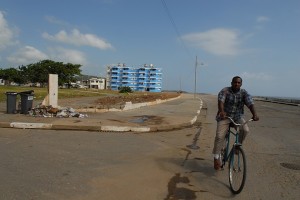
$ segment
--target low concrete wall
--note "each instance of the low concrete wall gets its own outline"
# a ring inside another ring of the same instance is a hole
[[[176,97],[168,99],[163,99],[165,100],[158,99],[152,102],[148,102],[140,103],[133,104],[132,102],[126,102],[123,108],[117,109],[118,108],[101,109],[96,108],[92,108],[76,109],[77,112],[81,112],[100,113],[112,111],[123,111],[127,110],[136,109],[141,107],[154,105],[162,103],[169,101],[171,101],[179,98],[182,96],[177,96],[179,97]]]
[[[283,98],[269,97],[262,97],[258,96],[253,98],[255,99],[253,100],[262,101],[263,101],[275,103],[284,104],[296,106],[300,106],[300,100],[296,99],[287,99]]]

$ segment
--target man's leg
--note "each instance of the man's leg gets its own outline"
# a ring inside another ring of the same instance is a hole
[[[217,127],[216,134],[215,138],[213,151],[214,157],[214,167],[216,170],[220,169],[221,165],[220,156],[221,151],[224,146],[225,138],[226,133],[229,127],[230,121],[229,119],[224,119],[226,120],[222,120],[218,122],[217,123]]]
[[[247,124],[245,124],[240,128],[239,139],[239,143],[240,143],[242,144],[249,132],[249,128]],[[246,122],[245,121],[242,117],[238,122],[238,123],[242,124]]]

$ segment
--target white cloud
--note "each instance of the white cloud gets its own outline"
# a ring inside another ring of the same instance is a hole
[[[61,48],[61,47],[49,49],[49,56],[37,49],[31,46],[26,46],[22,48],[21,48],[14,54],[8,57],[7,60],[11,63],[21,65],[25,65],[38,62],[42,60],[49,59],[62,62],[69,63],[85,65],[88,63],[86,59],[86,56],[81,52],[76,50]]]
[[[205,32],[188,34],[182,37],[182,39],[194,46],[199,47],[210,53],[217,55],[223,55],[227,56],[228,55],[230,56],[237,55],[239,51],[239,47],[240,41],[238,33],[236,30],[218,28],[220,29],[213,29]]]
[[[262,30],[264,29],[264,25],[269,21],[270,21],[270,18],[265,16],[258,16],[256,19],[257,24],[256,24],[255,28],[258,30]]]
[[[12,63],[16,64],[20,64],[24,65],[37,62],[41,60],[47,59],[48,57],[47,55],[35,48],[31,46],[25,46],[25,47],[20,49],[14,54],[8,57],[7,60]]]
[[[50,49],[51,59],[56,60],[54,61],[59,61],[67,63],[78,64],[85,65],[89,62],[87,62],[85,54],[77,50],[61,48],[62,47],[57,47],[59,48],[54,48]]]
[[[46,16],[45,19],[49,22],[53,24],[64,26],[70,26],[70,24],[64,21],[58,19],[53,16]]]
[[[16,43],[17,42],[13,40],[15,36],[15,34],[13,30],[9,27],[5,18],[4,19],[4,14],[1,10],[0,13],[0,50],[2,50],[6,48],[7,46],[12,45]]]
[[[256,21],[260,23],[266,22],[270,20],[268,17],[264,16],[261,16],[257,17]]]
[[[74,28],[70,34],[63,30],[54,35],[51,35],[47,33],[43,33],[43,38],[48,39],[54,41],[58,41],[64,43],[70,44],[78,46],[89,46],[101,49],[111,49],[113,48],[111,44],[107,42],[103,39],[96,36],[97,35],[89,34],[84,34],[80,33],[80,31]]]
[[[272,80],[272,77],[269,75],[261,72],[259,73],[255,73],[243,72],[241,75],[241,76],[243,79],[254,80],[261,80],[265,81]]]

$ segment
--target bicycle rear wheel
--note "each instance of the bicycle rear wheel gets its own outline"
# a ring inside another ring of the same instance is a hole
[[[246,178],[246,159],[245,154],[242,148],[238,146],[234,148],[232,154],[231,152],[229,163],[229,178],[230,188],[233,194],[239,194],[242,190],[244,186]]]

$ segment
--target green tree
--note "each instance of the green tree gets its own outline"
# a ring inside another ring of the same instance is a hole
[[[128,86],[124,86],[119,88],[119,93],[132,93],[132,89]]]
[[[0,69],[0,78],[4,79],[5,80],[5,84],[8,85],[9,85],[13,82],[17,83],[18,84],[24,84],[25,82],[25,80],[22,73],[21,72],[21,71],[15,68],[9,68],[5,69]]]
[[[24,74],[24,75],[30,82],[35,83],[40,83],[42,88],[44,86],[48,83],[48,80],[49,74],[57,74],[58,76],[58,85],[62,85],[65,83],[71,84],[70,83],[75,80],[75,76],[81,74],[81,70],[80,69],[81,65],[77,64],[73,64],[69,63],[65,64],[61,62],[57,62],[50,60],[45,60],[25,66],[19,67],[20,69]]]

